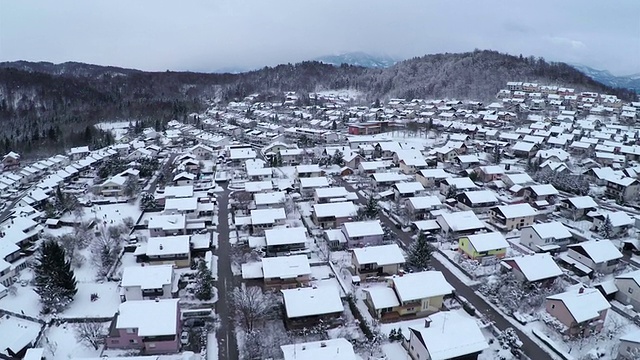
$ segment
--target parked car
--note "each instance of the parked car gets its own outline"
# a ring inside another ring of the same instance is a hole
[[[180,341],[182,345],[186,345],[189,344],[189,333],[186,331],[181,332]]]

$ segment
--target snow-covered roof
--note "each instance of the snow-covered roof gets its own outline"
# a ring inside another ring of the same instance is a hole
[[[398,182],[403,181],[409,178],[407,175],[402,174],[395,172],[386,172],[384,173],[377,173],[371,174],[371,177],[377,182]]]
[[[459,162],[464,164],[475,163],[479,162],[479,159],[474,155],[458,155],[457,158]]]
[[[148,224],[148,228],[152,229],[175,230],[184,229],[186,224],[186,218],[184,214],[176,215],[154,215],[149,218]]]
[[[182,211],[195,211],[198,207],[198,199],[194,197],[189,197],[185,198],[169,198],[165,200],[165,204],[164,209],[165,212],[173,210]]]
[[[438,271],[424,271],[406,274],[400,276],[394,276],[390,278],[401,302],[408,302],[437,296],[441,296],[451,294],[454,289],[445,279],[442,273]]]
[[[172,284],[173,269],[173,265],[153,265],[149,266],[129,266],[124,268],[121,283],[121,287],[139,286],[143,289],[159,289],[168,284]]]
[[[616,276],[616,279],[631,279],[635,281],[639,286],[640,284],[640,270],[636,270],[634,271],[633,271]]]
[[[347,202],[340,202],[332,203],[318,204],[312,205],[317,218],[330,217],[334,217],[338,218],[352,216],[356,216],[358,208],[353,202],[349,201]]]
[[[486,174],[491,175],[503,174],[505,170],[500,166],[498,165],[491,165],[487,166],[482,166],[479,168],[482,172]]]
[[[147,240],[146,255],[149,256],[156,256],[180,254],[188,254],[190,251],[190,235],[179,235],[181,236],[152,237]]]
[[[516,185],[520,185],[530,183],[534,182],[533,181],[533,180],[528,174],[524,173],[513,173],[511,174],[504,174],[502,177],[503,181],[505,180],[509,180],[512,184]]]
[[[535,253],[537,254],[528,255],[505,259],[503,261],[512,266],[514,266],[510,263],[515,263],[520,272],[524,275],[527,281],[533,282],[556,277],[562,275],[562,271],[550,255],[545,253]]]
[[[580,209],[597,208],[598,204],[594,201],[592,197],[588,196],[580,196],[578,197],[574,197],[568,198],[564,201],[566,201],[573,205],[576,209]]]
[[[467,238],[473,247],[477,252],[482,252],[500,249],[504,249],[509,247],[509,243],[507,242],[502,234],[498,232],[490,232],[481,234],[469,235]]]
[[[285,192],[272,192],[268,193],[254,193],[254,200],[256,205],[266,205],[281,204],[285,202]]]
[[[394,185],[400,194],[413,193],[419,192],[424,190],[423,186],[420,182],[414,181],[413,182],[409,182],[397,183]]]
[[[348,195],[349,193],[346,189],[345,187],[328,187],[326,188],[319,188],[315,190],[316,194],[316,196],[320,199],[329,198],[340,197],[344,197]]]
[[[138,329],[137,335],[142,337],[149,336],[176,335],[178,324],[178,305],[179,299],[160,299],[156,300],[127,301],[119,305],[119,313],[116,324],[116,329]]]
[[[536,195],[541,196],[545,196],[558,195],[559,193],[552,184],[543,184],[541,185],[532,185],[529,187]]]
[[[0,343],[0,352],[8,356],[7,349],[9,349],[17,353],[36,340],[40,331],[41,327],[39,323],[8,315],[4,315],[0,321]]]
[[[417,197],[412,197],[408,199],[414,209],[429,209],[443,205],[440,200],[437,196],[419,196]]]
[[[444,179],[449,177],[452,175],[439,168],[435,168],[437,169],[424,169],[419,172],[423,177],[427,178],[431,178]]]
[[[369,297],[373,305],[374,309],[380,309],[390,308],[401,305],[399,301],[394,290],[390,287],[386,286],[378,286],[372,285],[362,290],[369,293]]]
[[[376,264],[379,266],[394,264],[401,264],[405,262],[405,260],[402,252],[397,244],[390,244],[388,245],[372,246],[361,248],[357,248],[353,249],[353,254],[359,265],[370,264]]]
[[[322,315],[342,312],[344,309],[340,296],[338,288],[334,286],[324,286],[320,288],[311,287],[281,290],[284,300],[287,317],[290,319],[295,318],[309,316]]]
[[[469,189],[477,188],[478,186],[474,184],[474,183],[470,178],[466,177],[462,177],[454,178],[450,177],[443,180],[450,186],[455,186],[458,190]]]
[[[164,189],[164,193],[166,198],[171,198],[192,197],[193,195],[193,185],[186,185],[184,186],[168,186]]]
[[[338,338],[312,342],[300,343],[288,345],[283,345],[280,347],[282,351],[285,360],[357,360],[352,344],[344,338]]]
[[[493,191],[487,190],[480,190],[476,191],[470,191],[463,193],[469,200],[473,204],[497,203],[498,201]]]
[[[601,240],[599,241],[591,241],[570,245],[569,244],[569,248],[582,248],[588,257],[592,259],[596,264],[622,258],[623,256],[614,244],[609,240]]]
[[[427,231],[440,229],[440,225],[438,224],[436,220],[435,220],[429,219],[431,220],[423,220],[415,221],[414,224],[418,230],[423,231]]]
[[[537,213],[535,209],[531,207],[528,203],[522,203],[520,204],[516,204],[500,206],[496,207],[504,216],[507,219],[512,219],[522,217],[535,216]]]
[[[317,188],[328,187],[329,185],[328,179],[325,177],[312,177],[308,178],[301,178],[299,179],[300,183],[300,187],[301,189],[312,188]]]
[[[445,222],[446,222],[450,229],[454,231],[462,231],[476,229],[480,229],[485,228],[485,224],[479,220],[473,211],[459,211],[461,212],[448,213],[439,215],[437,219],[438,222],[441,218]]]
[[[541,239],[554,239],[558,240],[571,238],[572,236],[571,232],[561,223],[557,221],[553,221],[555,222],[551,222],[531,225],[531,228],[539,235]]]
[[[251,215],[251,223],[254,225],[265,225],[272,224],[279,220],[283,220],[286,219],[286,214],[284,209],[280,208],[270,208],[268,209],[261,209],[251,210],[250,217]]]
[[[342,225],[346,234],[349,238],[353,238],[366,236],[383,235],[384,233],[379,220],[375,220],[371,221],[347,222],[342,224]]]
[[[265,181],[254,181],[246,182],[244,185],[245,191],[248,192],[253,193],[260,192],[273,189],[273,185],[272,181],[268,180],[263,180]]]
[[[547,297],[548,300],[561,300],[571,315],[578,324],[599,317],[599,312],[610,308],[611,307],[609,303],[599,290],[592,288],[584,288],[583,292],[581,294],[579,289],[574,289],[558,294],[552,295]]]
[[[267,246],[287,245],[292,244],[307,243],[307,235],[306,228],[302,227],[294,227],[292,228],[281,228],[271,229],[265,230],[265,237]]]
[[[515,151],[520,151],[529,152],[533,150],[536,145],[535,143],[522,141],[518,141],[517,143],[512,146],[512,150]]]
[[[488,348],[489,346],[477,323],[474,319],[463,316],[453,311],[443,311],[431,315],[427,318],[430,320],[430,327],[410,327],[412,334],[418,334],[420,342],[424,344],[432,360],[441,360],[457,358],[466,355],[480,352]]]
[[[387,164],[383,161],[363,161],[362,163],[361,161],[359,166],[364,170],[367,171],[380,169],[388,167],[387,166]]]
[[[302,275],[309,275],[311,272],[309,261],[306,255],[295,255],[291,256],[269,257],[262,258],[262,267],[264,278],[275,278],[286,279],[295,278]]]

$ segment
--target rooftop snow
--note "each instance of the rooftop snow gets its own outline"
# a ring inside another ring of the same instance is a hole
[[[384,233],[379,220],[374,220],[372,221],[348,222],[342,224],[346,233],[349,238],[355,238],[359,237],[379,235],[383,235]]]
[[[301,288],[285,290],[281,290],[284,300],[286,312],[288,319],[308,316],[323,315],[342,312],[344,309],[338,288],[334,286],[324,286],[320,288]]]
[[[292,228],[283,228],[271,229],[265,230],[265,235],[267,247],[268,246],[286,245],[293,244],[306,243],[307,239],[306,228],[302,227],[294,227]]]
[[[437,296],[441,296],[451,294],[454,289],[445,279],[442,273],[438,271],[425,271],[406,274],[402,276],[393,276],[391,279],[401,302],[409,302]]]
[[[477,252],[483,252],[500,249],[504,249],[509,247],[509,243],[507,242],[502,234],[498,232],[492,232],[490,233],[485,233],[481,234],[469,235],[467,238],[473,247]]]
[[[418,197],[413,197],[408,199],[414,209],[429,209],[443,205],[440,200],[437,196],[420,196]]]
[[[545,253],[535,253],[537,254],[528,255],[506,259],[503,261],[508,262],[514,262],[520,271],[528,281],[533,282],[556,277],[562,275],[562,271],[550,255]]]
[[[129,266],[124,268],[121,283],[121,287],[140,286],[142,290],[149,289],[159,289],[168,284],[172,284],[173,265],[153,265],[149,266]]]
[[[556,239],[558,240],[571,238],[573,236],[566,227],[561,223],[556,221],[554,222],[535,224],[531,225],[532,229],[539,235],[541,239]]]
[[[121,329],[138,328],[138,335],[143,337],[148,336],[176,335],[178,324],[178,305],[179,299],[162,299],[158,300],[127,301],[119,305],[119,314],[117,318],[116,328]]]
[[[280,208],[270,208],[268,209],[261,209],[251,210],[251,223],[254,225],[265,225],[272,224],[279,220],[283,220],[286,219],[286,214],[284,209]]]
[[[355,355],[352,344],[344,338],[338,338],[319,341],[294,344],[280,346],[285,360],[355,360],[359,358]]]
[[[165,197],[165,198],[169,199],[170,198],[175,198],[192,197],[193,195],[193,186],[191,185],[188,185],[184,186],[167,186],[164,191]]]
[[[547,299],[554,300],[558,300],[562,301],[577,323],[581,323],[599,317],[599,312],[610,308],[611,307],[609,303],[600,292],[599,290],[592,288],[584,288],[583,294],[576,289],[572,289],[568,291],[547,297]]]
[[[254,200],[256,205],[266,205],[281,204],[285,202],[285,192],[272,192],[268,193],[254,193]]]
[[[312,205],[317,218],[332,217],[340,218],[342,217],[355,216],[357,213],[357,207],[353,202],[350,201],[346,202],[328,203],[322,204],[318,204]]]
[[[569,245],[569,248],[581,247],[587,254],[596,264],[622,258],[623,256],[614,244],[609,240],[601,240],[599,241],[591,241],[579,243],[580,244]]]
[[[353,254],[359,265],[370,264],[376,264],[380,266],[395,264],[401,264],[405,262],[404,255],[397,244],[388,244],[390,245],[373,246],[353,249]]]
[[[537,213],[535,209],[531,207],[528,203],[521,203],[523,204],[518,204],[499,206],[497,207],[501,213],[506,217],[504,218],[510,219],[522,217],[535,216]]]
[[[419,182],[415,181],[413,182],[397,183],[394,185],[397,189],[400,194],[414,193],[419,192],[424,190],[424,189],[423,185]]]
[[[300,183],[300,187],[301,189],[310,188],[317,188],[328,187],[329,185],[328,179],[325,177],[312,177],[308,178],[301,178],[299,179]]]
[[[292,256],[287,256],[262,258],[262,267],[264,278],[268,279],[271,278],[275,278],[286,279],[295,278],[302,275],[307,275],[311,274],[311,270],[308,259],[306,255],[296,255]]]
[[[472,204],[497,203],[498,201],[493,191],[487,190],[480,190],[476,191],[468,191],[463,194],[470,200]]]
[[[149,256],[155,256],[179,254],[188,254],[190,251],[190,235],[182,235],[180,236],[152,237],[147,240],[146,255]]]
[[[176,230],[185,228],[186,219],[184,214],[180,215],[154,215],[148,220],[148,228],[151,229]]]
[[[577,197],[567,198],[566,201],[572,204],[576,209],[580,209],[597,208],[598,206],[596,202],[594,201],[592,197],[588,196],[579,196],[581,197]]]
[[[480,229],[485,228],[485,224],[479,220],[473,211],[459,211],[461,212],[448,213],[439,215],[438,219],[442,218],[446,223],[452,231],[462,231],[476,229]]]
[[[395,307],[400,305],[399,301],[394,290],[390,287],[386,286],[378,286],[372,285],[362,290],[369,293],[369,297],[375,310]]]

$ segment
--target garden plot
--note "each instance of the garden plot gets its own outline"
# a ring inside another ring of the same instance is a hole
[[[96,358],[101,356],[101,347],[97,350],[89,345],[79,342],[76,336],[76,324],[70,323],[65,323],[56,325],[46,328],[38,345],[46,350],[44,354],[47,359],[58,360],[64,360],[72,358]],[[109,322],[101,323],[106,329],[109,325]]]

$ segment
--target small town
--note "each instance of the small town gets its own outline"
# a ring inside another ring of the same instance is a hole
[[[164,123],[144,124],[135,121],[97,124],[98,129],[112,133],[116,143],[102,148],[76,147],[48,158],[24,159],[13,150],[2,157],[0,188],[0,359],[48,359],[276,359],[335,360],[402,359],[640,359],[640,136],[640,103],[549,84],[507,82],[492,103],[464,100],[393,99],[366,104],[355,89],[308,93],[286,92],[273,101],[258,93],[224,105],[212,103],[206,111]]]

